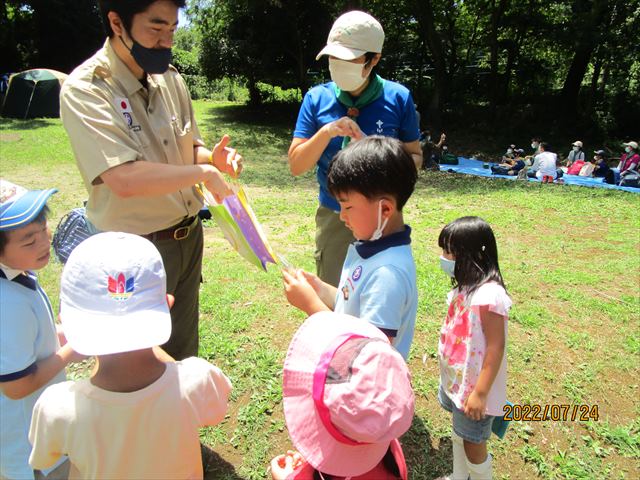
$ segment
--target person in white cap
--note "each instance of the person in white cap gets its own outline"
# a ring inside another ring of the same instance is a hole
[[[51,305],[34,272],[47,266],[50,256],[49,232],[47,226],[47,200],[58,190],[52,189],[30,191],[0,177],[0,479],[33,479],[38,475],[44,474],[51,479],[67,478],[68,465],[65,458],[58,455],[52,456],[49,468],[41,472],[34,472],[28,461],[31,446],[28,439],[28,433],[33,407],[45,387],[65,380],[64,368],[67,364],[82,359],[68,344],[61,346],[62,335],[58,336]]]
[[[586,159],[585,152],[581,149],[583,149],[583,145],[582,141],[578,140],[572,143],[572,148],[567,157],[566,166],[570,168],[575,161],[581,161],[583,165]],[[578,167],[578,172],[580,169]]]
[[[622,154],[618,168],[621,180],[626,176],[633,173],[637,173],[638,167],[640,163],[640,155],[638,152],[638,143],[634,141],[630,141],[623,144],[625,148],[625,153]]]
[[[170,305],[174,299],[167,292],[165,271],[160,253],[150,241],[133,234],[110,232],[94,235],[77,246],[66,263],[61,280],[61,319],[69,344],[79,353],[97,356],[96,366],[90,378],[56,384],[46,389],[35,406],[29,436],[33,448],[29,461],[34,468],[48,467],[60,452],[66,453],[71,463],[70,478],[97,479],[203,479],[203,471],[198,427],[215,425],[224,419],[231,386],[229,379],[216,367],[195,356],[175,363],[159,346],[168,340],[171,332]]]
[[[302,103],[288,154],[290,169],[293,175],[300,175],[317,166],[316,174],[319,185],[319,205],[316,215],[316,268],[319,278],[337,287],[348,246],[355,238],[339,219],[340,205],[327,189],[327,174],[329,164],[337,152],[352,140],[357,140],[371,134],[395,137],[402,141],[407,152],[411,154],[418,170],[422,164],[422,153],[419,141],[420,134],[413,99],[408,89],[397,83],[383,79],[374,72],[374,68],[380,61],[385,32],[379,22],[369,14],[359,11],[350,11],[339,17],[332,26],[326,45],[316,57],[328,56],[330,73],[332,81],[315,87],[307,92]]]

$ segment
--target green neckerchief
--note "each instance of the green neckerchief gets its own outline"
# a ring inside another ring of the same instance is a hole
[[[357,118],[359,115],[361,109],[374,102],[383,94],[384,80],[377,74],[371,78],[368,86],[360,95],[354,99],[348,92],[342,91],[336,84],[334,88],[337,100],[347,108],[347,115],[357,123]],[[342,148],[344,148],[350,143],[350,136],[345,136],[343,139]]]

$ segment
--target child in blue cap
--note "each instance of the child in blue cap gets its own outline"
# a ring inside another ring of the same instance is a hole
[[[0,408],[0,479],[34,479],[46,474],[48,479],[67,478],[68,464],[63,456],[51,469],[42,472],[31,469],[28,462],[31,447],[28,436],[33,407],[46,386],[65,380],[64,368],[69,362],[78,361],[82,358],[67,345],[60,346],[52,309],[48,297],[39,285],[34,271],[45,267],[49,263],[50,249],[46,202],[57,189],[37,190],[29,191],[0,177],[0,299]]]

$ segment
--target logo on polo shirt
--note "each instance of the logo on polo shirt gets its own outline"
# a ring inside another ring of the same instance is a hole
[[[383,130],[382,126],[384,123],[383,121],[379,119],[376,123],[377,127],[376,131],[378,134],[382,134],[384,130]]]
[[[126,300],[132,296],[134,291],[134,278],[132,277],[127,279],[123,273],[119,273],[115,278],[109,275],[108,278],[108,293],[113,299],[119,301]]]
[[[352,274],[352,278],[354,281],[358,281],[361,277],[362,273],[362,266],[357,266],[355,270],[354,270]]]

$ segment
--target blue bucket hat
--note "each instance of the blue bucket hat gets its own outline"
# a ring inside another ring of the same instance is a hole
[[[10,231],[27,225],[33,221],[40,213],[51,196],[58,191],[57,189],[37,190],[28,190],[18,185],[12,183],[4,179],[0,178],[0,231]]]

